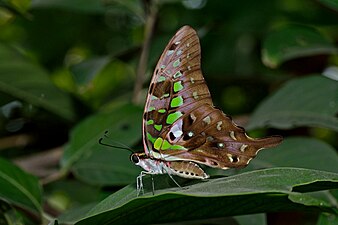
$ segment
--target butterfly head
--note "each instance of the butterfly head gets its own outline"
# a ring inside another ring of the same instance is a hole
[[[158,160],[154,159],[153,159],[148,156],[144,153],[132,153],[130,156],[130,161],[134,163],[136,165],[141,167],[147,171],[149,171],[149,164],[153,164],[153,163]]]
[[[160,174],[165,173],[167,166],[168,168],[168,163],[158,159],[152,158],[148,156],[144,153],[133,153],[132,155],[131,153],[130,159],[135,165],[139,166],[144,169],[147,173],[154,174]]]
[[[130,156],[130,161],[134,163],[135,165],[139,165],[140,161],[144,160],[146,158],[146,154],[144,153],[132,153]]]

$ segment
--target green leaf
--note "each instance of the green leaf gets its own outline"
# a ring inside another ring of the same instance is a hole
[[[159,223],[203,219],[237,215],[286,210],[290,210],[296,207],[300,210],[309,208],[332,213],[338,213],[335,207],[319,204],[321,203],[308,198],[301,202],[294,202],[293,199],[299,199],[304,191],[315,191],[338,187],[338,174],[334,173],[313,170],[294,168],[275,168],[249,172],[237,175],[204,181],[181,188],[176,187],[172,188],[165,188],[170,180],[167,176],[155,176],[155,196],[151,192],[151,181],[150,177],[144,177],[143,182],[146,188],[145,195],[136,198],[135,184],[128,186],[105,199],[84,216],[82,220],[78,221],[76,225],[95,224],[140,224]]]
[[[8,202],[38,216],[40,216],[41,212],[41,189],[39,185],[38,180],[33,176],[26,173],[20,169],[4,159],[0,158],[0,199],[4,199]]]
[[[334,195],[332,193],[333,190],[322,190],[324,191],[319,191],[307,193],[306,194],[321,201],[326,202],[322,204],[333,206],[337,205],[336,202]]]
[[[325,213],[321,213],[317,222],[317,225],[337,225],[338,223],[338,217],[337,215]]]
[[[86,85],[93,80],[106,65],[110,62],[109,57],[98,57],[96,58],[92,58],[75,65],[71,67],[72,72],[74,75],[75,82],[79,85]]]
[[[1,225],[11,225],[13,224],[18,225],[22,225],[24,224],[23,219],[19,213],[8,203],[2,200],[0,200],[0,221]]]
[[[134,78],[134,72],[131,66],[121,61],[116,59],[112,60],[108,57],[102,57],[98,58],[93,58],[85,61],[72,67],[72,71],[75,79],[80,88],[80,93],[81,97],[87,100],[91,104],[96,106],[100,105],[113,95],[119,95],[124,94],[132,82]]]
[[[10,7],[15,9],[17,11],[23,14],[27,14],[26,13],[29,8],[31,4],[31,0],[5,0],[1,3],[4,4]]]
[[[338,155],[336,151],[333,147],[322,141],[316,139],[303,137],[291,137],[284,140],[282,144],[274,148],[261,151],[258,155],[252,162],[250,165],[253,164],[255,168],[280,167],[295,167],[311,169],[315,169],[325,171],[338,173]]]
[[[331,41],[327,40],[327,38],[314,28],[305,26],[297,25],[289,25],[289,26],[281,28],[267,36],[263,44],[262,55],[262,60],[265,65],[271,68],[275,68],[284,62],[293,59],[301,57],[317,55],[322,54],[332,54],[337,52],[337,50]]]
[[[337,116],[338,108],[338,82],[334,81],[322,76],[310,76],[302,78],[294,79],[288,82],[276,93],[261,103],[255,111],[250,119],[247,129],[252,129],[266,126],[267,125],[283,129],[285,129],[302,126],[319,127],[325,127],[333,130],[338,131],[338,120]]]
[[[97,0],[86,0],[85,4],[82,3],[85,3],[81,0],[74,0],[70,1],[66,0],[33,0],[31,6],[34,10],[34,8],[55,8],[73,11],[76,11],[86,13],[102,13],[104,12],[104,8],[102,2]]]
[[[315,205],[325,207],[334,207],[333,205],[328,202],[319,198],[314,197],[308,194],[294,193],[293,193],[289,195],[289,199],[293,202],[301,204],[308,206],[313,206]]]
[[[59,221],[62,221],[62,223],[70,224],[74,224],[75,223],[79,220],[94,207],[98,203],[88,203],[90,204],[81,205],[68,210],[62,213],[58,218]]]
[[[91,149],[91,153],[87,155],[80,160],[76,162],[72,168],[74,175],[79,179],[87,183],[94,185],[125,185],[134,182],[137,176],[140,172],[140,168],[134,165],[130,160],[130,152],[126,150],[119,150],[119,149],[100,146],[96,146]],[[140,133],[138,128],[136,131]],[[140,136],[137,133],[136,136]]]
[[[266,215],[264,214],[255,214],[251,215],[234,216],[235,220],[240,224],[238,225],[266,225],[267,223],[266,219]]]
[[[120,146],[123,145],[131,146],[141,139],[141,126],[142,112],[141,108],[130,105],[126,105],[107,113],[98,114],[91,117],[82,122],[73,129],[68,147],[64,153],[62,164],[66,169],[71,167],[75,175],[80,179],[93,184],[123,184],[128,183],[134,178],[138,171],[135,166],[130,163],[129,159],[130,151],[107,147],[99,144],[99,139],[103,137],[105,131],[108,131],[108,138],[103,139],[104,143]]]
[[[319,2],[335,10],[336,11],[338,11],[338,1],[336,0],[319,0]]]
[[[42,108],[67,120],[73,120],[75,116],[73,109],[72,101],[69,96],[59,90],[50,80],[47,73],[37,65],[25,58],[13,49],[0,43],[0,91],[19,99],[20,99],[38,107]]]

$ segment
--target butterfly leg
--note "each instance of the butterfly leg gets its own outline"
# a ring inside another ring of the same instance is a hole
[[[180,188],[181,188],[183,187],[179,185],[177,181],[176,181],[170,173],[168,173],[169,176],[174,183]]]
[[[143,177],[147,175],[147,174],[151,175],[152,183],[152,192],[154,196],[155,185],[154,187],[154,184],[153,173],[144,171],[141,171],[140,175],[138,176],[136,182],[137,180],[137,197],[139,196],[142,191],[142,195],[144,195],[144,194]]]
[[[167,167],[163,168],[167,171],[166,172],[171,179],[178,187],[182,188],[178,183],[173,177],[170,171]]]
[[[154,196],[155,192],[155,188],[153,175],[151,173],[152,187],[152,193]]]
[[[142,190],[142,194],[144,195],[143,179],[143,175],[144,176],[147,174],[143,172],[145,171],[141,171],[140,175],[138,176],[136,180],[137,186],[137,198],[140,194]]]

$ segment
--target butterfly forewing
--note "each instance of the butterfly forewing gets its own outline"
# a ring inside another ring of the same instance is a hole
[[[174,125],[176,121],[180,119],[192,109],[191,107],[196,106],[203,103],[212,104],[209,91],[202,76],[200,66],[200,46],[198,37],[195,31],[187,26],[183,26],[170,41],[162,54],[158,63],[154,71],[153,77],[151,81],[146,103],[144,113],[143,132],[144,130],[144,143],[146,151],[151,155],[153,150],[158,151],[159,149],[154,148],[154,144],[158,137],[162,137]],[[200,94],[199,100],[197,94]],[[180,134],[177,131],[175,135]],[[167,142],[164,143],[168,146]],[[159,140],[156,144],[159,144]],[[177,145],[175,148],[179,148]]]
[[[144,112],[143,130],[145,151],[148,156],[161,159],[167,161],[191,161],[204,164],[213,167],[225,169],[231,167],[242,167],[248,164],[251,159],[256,156],[257,152],[263,148],[272,147],[280,143],[282,139],[281,137],[271,137],[259,139],[253,139],[247,136],[244,129],[233,123],[232,119],[221,111],[213,106],[209,91],[202,74],[200,63],[200,46],[198,37],[195,31],[188,26],[183,26],[170,41],[162,54],[154,72],[151,82]]]

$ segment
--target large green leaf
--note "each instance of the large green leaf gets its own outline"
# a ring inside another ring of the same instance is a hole
[[[151,181],[150,177],[144,177],[143,182],[147,190],[144,195],[137,198],[136,193],[135,184],[130,185],[108,197],[96,206],[79,221],[75,224],[81,225],[88,224],[141,224],[158,223],[211,218],[265,212],[270,212],[283,210],[300,209],[309,209],[334,213],[338,213],[336,207],[325,202],[302,193],[328,189],[329,188],[338,188],[338,174],[334,173],[313,170],[294,168],[275,168],[263,170],[254,171],[232,176],[215,179],[210,179],[206,181],[193,184],[184,188],[170,187],[169,182],[173,182],[166,176],[155,176],[155,195],[152,195],[151,188]]]
[[[284,129],[302,126],[325,127],[338,131],[338,120],[337,116],[338,108],[338,82],[318,75],[316,76],[310,76],[302,78],[294,79],[285,84],[280,90],[260,104],[258,108],[254,112],[246,129],[251,129],[261,127],[268,125]]]
[[[0,159],[0,198],[16,206],[36,215],[36,216],[40,216],[41,212],[41,204],[42,196],[41,189],[38,182],[37,178],[33,176],[26,173],[11,163],[1,158]]]
[[[288,60],[297,58],[302,57],[315,55],[322,54],[329,54],[336,53],[337,50],[331,41],[327,40],[325,36],[313,28],[305,26],[297,25],[289,25],[269,34],[269,35],[265,40],[263,44],[262,55],[262,60],[265,65],[269,67],[274,68],[278,66],[284,62]]]
[[[20,99],[38,107],[41,107],[50,112],[68,120],[73,120],[75,116],[71,99],[67,95],[56,88],[49,78],[46,72],[42,68],[26,59],[15,50],[5,45],[0,43],[0,91],[19,99]]]
[[[102,140],[106,143],[120,146],[125,145],[131,146],[141,139],[141,126],[142,112],[141,108],[130,105],[125,106],[116,108],[112,111],[108,113],[97,114],[85,120],[73,129],[68,147],[64,153],[62,163],[65,168],[72,168],[72,170],[77,177],[87,182],[95,184],[123,184],[128,183],[133,180],[138,172],[137,168],[129,162],[129,157],[130,153],[126,150],[121,150],[100,145],[98,141],[104,134],[107,130],[109,137]]]

